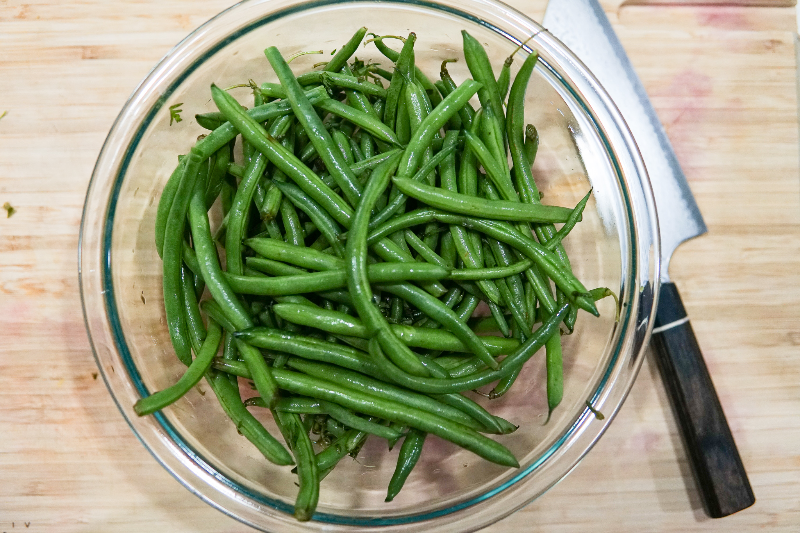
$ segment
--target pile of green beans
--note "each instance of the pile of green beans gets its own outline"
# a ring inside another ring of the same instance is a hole
[[[403,439],[386,501],[398,494],[420,456],[428,433],[444,438],[488,460],[511,468],[520,466],[509,449],[485,435],[514,432],[516,425],[492,414],[469,397],[471,391],[494,384],[487,397],[498,398],[511,388],[525,362],[545,347],[548,404],[551,412],[563,398],[561,335],[572,331],[579,308],[597,316],[596,300],[611,294],[608,289],[587,290],[573,273],[562,242],[579,221],[590,194],[574,207],[544,206],[531,171],[540,141],[535,127],[523,124],[525,91],[538,56],[530,52],[513,81],[510,70],[513,54],[496,75],[481,44],[464,31],[464,55],[472,78],[456,84],[443,61],[439,78],[433,82],[415,64],[413,33],[402,39],[399,53],[374,34],[369,40],[392,66],[389,70],[353,57],[367,35],[363,27],[318,70],[296,76],[275,46],[264,51],[279,83],[249,84],[255,96],[250,110],[214,84],[210,92],[219,112],[196,115],[196,122],[209,130],[180,160],[162,193],[155,225],[156,248],[162,259],[165,316],[176,355],[188,368],[177,384],[135,403],[138,415],[153,413],[178,400],[204,377],[239,431],[273,464],[296,465],[299,489],[294,515],[300,520],[311,520],[318,502],[320,482],[346,454],[355,457],[369,434],[392,445]],[[284,442],[269,433],[247,407],[270,410]]]

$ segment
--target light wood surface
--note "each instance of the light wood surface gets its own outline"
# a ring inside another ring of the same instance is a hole
[[[702,512],[662,386],[648,358],[626,403],[605,436],[576,470],[544,497],[485,531],[599,532],[636,531],[800,531],[800,194],[795,10],[791,7],[732,7],[623,5],[604,3],[667,129],[709,227],[709,234],[680,247],[672,263],[671,276],[679,285],[758,499],[755,506],[732,517],[712,522]],[[0,111],[9,111],[0,121],[0,205],[7,201],[18,210],[10,219],[0,212],[0,532],[92,532],[97,531],[244,532],[250,529],[206,505],[183,488],[154,461],[129,430],[97,374],[81,316],[76,264],[81,208],[92,167],[109,128],[128,95],[159,58],[190,31],[229,4],[220,0],[113,2],[90,0],[79,3],[2,1],[0,7]],[[540,19],[546,2],[516,0],[513,5]]]

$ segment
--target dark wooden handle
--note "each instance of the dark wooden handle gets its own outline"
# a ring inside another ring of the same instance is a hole
[[[755,501],[754,495],[698,344],[676,287],[673,283],[664,283],[661,287],[652,340],[657,355],[658,365],[682,434],[685,446],[708,514],[713,518],[721,518],[751,506]]]

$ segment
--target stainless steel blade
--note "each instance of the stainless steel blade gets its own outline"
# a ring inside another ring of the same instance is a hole
[[[647,169],[653,189],[660,229],[661,245],[661,279],[667,282],[669,261],[676,247],[686,240],[704,234],[707,229],[672,147],[638,76],[597,0],[550,0],[543,21],[543,26],[575,53],[594,75],[612,98],[623,116],[635,139]]]

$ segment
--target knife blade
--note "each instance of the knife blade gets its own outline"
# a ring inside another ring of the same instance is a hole
[[[676,287],[668,275],[669,262],[678,244],[705,233],[707,229],[672,147],[642,84],[609,21],[597,0],[549,0],[542,25],[576,54],[595,76],[612,98],[626,122],[638,146],[651,180],[657,211],[661,244],[661,286],[652,339],[660,372],[673,408],[706,510],[713,519],[723,517],[753,505],[755,498],[702,354]]]

